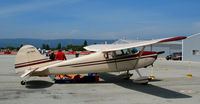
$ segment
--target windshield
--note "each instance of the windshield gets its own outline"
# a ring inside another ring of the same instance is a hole
[[[138,50],[136,48],[132,48],[130,49],[133,54],[139,53],[138,52]]]

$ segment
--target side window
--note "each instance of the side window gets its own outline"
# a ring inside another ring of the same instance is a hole
[[[133,54],[139,53],[138,52],[138,50],[136,48],[132,48],[130,49]]]
[[[105,54],[104,52],[104,57],[107,59],[112,59],[113,57],[113,53],[111,52],[106,52]]]
[[[123,55],[123,51],[121,50],[117,50],[116,53],[117,56],[119,56]]]

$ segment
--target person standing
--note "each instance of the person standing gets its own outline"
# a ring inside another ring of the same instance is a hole
[[[50,51],[52,52],[49,54],[49,59],[54,60],[55,60],[55,56],[54,51]]]
[[[79,57],[79,53],[75,53],[75,56],[76,58]]]
[[[62,51],[61,48],[57,54],[56,53],[55,60],[66,60],[66,56],[65,55]],[[66,75],[59,75],[59,78],[56,79],[59,79],[64,80],[66,78],[64,76]],[[55,76],[55,78],[56,78],[56,77]]]
[[[61,48],[57,54],[56,53],[55,60],[66,60],[66,56],[65,55],[62,51]]]

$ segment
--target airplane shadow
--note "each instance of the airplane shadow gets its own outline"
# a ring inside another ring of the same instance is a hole
[[[185,94],[184,94],[174,91],[164,88],[156,86],[151,84],[145,85],[138,84],[133,82],[133,80],[126,80],[117,78],[117,76],[112,74],[106,73],[101,73],[103,74],[99,74],[100,78],[104,80],[104,81],[99,82],[102,83],[113,83],[120,86],[128,89],[137,91],[148,94],[153,95],[159,97],[171,99],[182,98],[190,98],[193,97]],[[155,81],[162,81],[160,80],[152,80]]]
[[[171,90],[157,86],[151,84],[145,85],[138,84],[133,82],[133,80],[125,80],[120,78],[115,75],[108,73],[100,73],[102,74],[98,74],[100,78],[104,80],[97,83],[113,83],[119,86],[132,90],[137,91],[148,94],[153,95],[159,97],[171,99],[184,98],[189,98],[193,97],[185,94],[184,94]],[[51,87],[54,83],[47,81],[37,80],[33,80],[31,81],[27,81],[25,87],[31,89],[38,89]],[[161,81],[163,80],[157,79],[151,80],[153,81]],[[57,83],[60,84],[74,84],[72,83]],[[95,83],[86,83],[89,84],[97,84]],[[80,84],[82,84],[81,82]],[[84,84],[86,84],[85,82]]]
[[[51,87],[54,83],[47,81],[37,80],[33,80],[31,81],[27,81],[25,87],[31,89],[38,89]]]

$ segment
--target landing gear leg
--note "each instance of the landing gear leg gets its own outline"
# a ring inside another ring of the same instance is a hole
[[[126,77],[122,79],[129,80],[130,78],[133,74],[129,73],[129,70],[127,70]]]
[[[143,77],[142,76],[137,68],[136,71],[138,73],[139,77]]]
[[[25,85],[27,80],[31,77],[29,76],[25,77],[21,82],[21,85]]]

